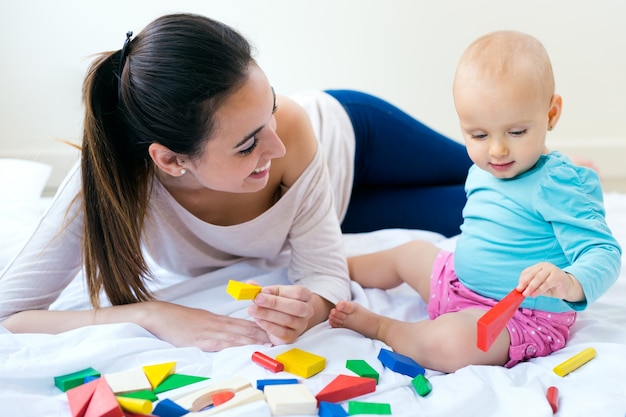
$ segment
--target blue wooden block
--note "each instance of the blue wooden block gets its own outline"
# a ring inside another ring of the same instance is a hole
[[[425,369],[410,357],[391,351],[387,349],[381,348],[378,358],[384,366],[398,373],[409,376],[413,378],[421,374],[425,374]]]
[[[173,401],[169,399],[164,399],[157,403],[153,411],[152,410],[152,415],[160,417],[179,417],[189,413],[190,412],[177,404]]]
[[[264,391],[265,386],[272,385],[282,385],[295,384],[299,383],[298,379],[294,378],[290,378],[288,379],[263,379],[257,380],[257,389],[263,391]]]
[[[344,417],[349,416],[348,412],[339,404],[332,403],[323,401],[320,401],[319,407],[318,416],[323,417]]]

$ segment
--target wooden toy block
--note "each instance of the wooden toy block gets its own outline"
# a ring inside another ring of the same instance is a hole
[[[162,383],[153,390],[154,394],[161,394],[161,393],[179,388],[210,379],[205,377],[181,374],[172,374],[165,379]]]
[[[207,416],[248,403],[258,400],[263,400],[264,396],[262,391],[252,388],[250,382],[240,377],[234,377],[223,381],[214,383],[197,391],[190,393],[178,398],[173,399],[176,403],[187,410],[194,412],[204,411],[193,416]],[[224,403],[213,407],[207,410],[203,410],[213,404],[213,395],[224,391],[234,393],[233,397]]]
[[[179,417],[185,415],[190,412],[170,399],[165,399],[158,402],[154,408],[153,414],[160,417]]]
[[[115,396],[122,410],[134,413],[146,415],[152,413],[153,405],[151,401],[143,399],[129,397]]]
[[[376,391],[376,379],[370,378],[344,375],[340,374],[321,390],[315,397],[318,402],[324,401],[336,403],[341,402]]]
[[[554,367],[553,371],[558,375],[562,377],[579,368],[583,365],[591,360],[596,357],[596,352],[594,348],[587,348],[575,355],[569,359]]]
[[[104,374],[103,376],[115,394],[119,394],[124,393],[143,390],[152,390],[152,386],[142,368],[135,369],[114,373]]]
[[[153,414],[139,414],[126,411],[125,410],[124,415],[126,417],[160,417]]]
[[[325,368],[326,362],[325,358],[322,357],[309,352],[304,351],[297,348],[294,348],[276,356],[276,360],[282,363],[285,371],[301,376],[304,378],[308,378],[320,372]]]
[[[92,382],[96,384],[94,393],[85,412],[84,417],[124,417],[124,413],[119,404],[112,390],[108,384],[105,378],[101,378]]]
[[[551,408],[552,408],[553,414],[555,414],[558,410],[558,390],[556,387],[552,386],[547,389],[546,397]]]
[[[273,385],[265,387],[265,398],[273,416],[286,415],[317,414],[317,401],[305,384],[291,384],[289,385]]]
[[[379,378],[379,373],[371,366],[364,360],[346,360],[346,368],[350,370],[359,376],[369,378],[374,378],[378,384]]]
[[[161,384],[164,380],[175,372],[176,366],[176,362],[170,362],[166,363],[144,366],[143,370],[147,378],[151,385],[152,389],[154,389]]]
[[[432,390],[432,386],[429,380],[423,375],[419,374],[412,380],[412,384],[417,393],[422,397],[424,397],[429,394]]]
[[[282,385],[295,384],[299,383],[299,380],[294,378],[290,378],[286,379],[265,379],[257,380],[257,382],[256,386],[258,390],[264,391],[265,386],[272,385]]]
[[[211,400],[213,404],[213,406],[218,406],[230,400],[234,397],[234,392],[230,391],[222,391],[211,395]]]
[[[122,393],[116,396],[134,398],[146,400],[153,402],[158,401],[159,398],[157,396],[153,391],[145,390],[140,390],[142,391],[137,391],[125,393]]]
[[[514,289],[497,303],[481,317],[477,322],[477,347],[486,352],[491,346],[508,322],[518,309],[525,298],[520,291]]]
[[[252,361],[274,373],[280,372],[284,370],[284,365],[276,360],[260,352],[256,351],[251,356]]]
[[[359,401],[348,401],[348,411],[349,415],[364,414],[391,415],[391,409],[390,404],[386,403],[359,402]]]
[[[95,380],[85,384],[77,386],[66,391],[69,406],[72,417],[83,417],[94,393],[98,382]]]
[[[262,287],[233,280],[229,280],[226,290],[227,293],[231,295],[234,299],[239,300],[251,300],[255,298],[257,294],[261,291]]]
[[[323,417],[345,417],[349,416],[348,412],[344,410],[342,406],[339,404],[321,401],[319,407],[318,416]]]
[[[391,351],[387,349],[381,348],[378,355],[378,358],[384,366],[398,373],[409,376],[413,378],[420,374],[424,374],[426,370],[410,357]]]
[[[92,368],[87,368],[77,372],[59,376],[54,377],[54,383],[61,391],[65,392],[68,390],[83,384],[85,383],[85,378],[93,376],[97,378],[100,377],[100,373]]]

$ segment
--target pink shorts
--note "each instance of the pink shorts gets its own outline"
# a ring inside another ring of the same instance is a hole
[[[554,313],[524,308],[520,308],[508,323],[506,327],[510,335],[509,360],[504,366],[509,368],[520,362],[536,357],[546,356],[564,347],[570,335],[570,329],[576,318],[576,312]],[[469,308],[478,308],[487,310],[497,303],[497,300],[487,298],[477,294],[466,287],[458,280],[454,270],[454,256],[452,252],[441,251],[434,262],[431,280],[431,297],[428,304],[429,318],[434,319],[442,314],[463,310]]]

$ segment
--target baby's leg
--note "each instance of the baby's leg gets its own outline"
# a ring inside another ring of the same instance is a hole
[[[330,312],[329,321],[332,327],[344,327],[358,332],[367,337],[383,341],[395,351],[413,358],[423,367],[443,372],[453,372],[467,365],[503,365],[507,362],[510,339],[506,329],[500,334],[488,352],[484,352],[476,346],[476,322],[485,310],[469,309],[459,312],[445,314],[434,320],[426,320],[415,322],[405,322],[379,315],[354,302],[342,301]]]
[[[430,278],[434,261],[440,249],[429,242],[415,240],[389,249],[348,258],[349,271],[351,279],[366,287],[372,288],[391,289],[405,282],[418,292],[424,300],[428,302],[430,291]]]

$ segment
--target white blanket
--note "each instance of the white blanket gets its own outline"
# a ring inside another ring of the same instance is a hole
[[[408,377],[385,369],[377,358],[378,351],[386,345],[345,329],[332,329],[326,322],[318,325],[299,338],[293,345],[272,347],[254,346],[231,348],[215,353],[206,353],[194,348],[177,348],[156,338],[137,325],[125,324],[87,327],[57,335],[35,334],[12,334],[0,327],[0,414],[4,416],[70,416],[66,395],[54,386],[53,377],[92,367],[103,374],[134,369],[146,365],[176,361],[178,373],[210,377],[213,382],[237,375],[248,379],[255,387],[257,379],[295,377],[287,373],[273,374],[251,361],[251,354],[257,349],[272,357],[294,347],[325,357],[327,362],[323,372],[302,381],[314,395],[339,374],[353,374],[344,367],[347,359],[364,359],[381,374],[375,393],[357,398],[361,401],[390,403],[393,416],[552,416],[552,411],[546,399],[546,389],[555,385],[559,391],[559,416],[584,416],[623,417],[626,413],[626,271],[623,267],[619,282],[595,304],[579,315],[571,340],[563,350],[550,356],[517,365],[511,369],[489,366],[469,366],[449,375],[427,370],[426,375],[432,384],[432,392],[426,397],[417,396]],[[225,287],[204,289],[203,278],[184,280],[177,276],[161,280],[160,298],[238,317],[246,317],[247,301],[234,301],[225,291]],[[361,288],[353,283],[354,298],[374,311],[404,320],[421,320],[427,317],[425,305],[406,284],[389,291]],[[413,238],[426,238],[448,249],[453,248],[455,240],[428,232],[394,229],[370,233],[345,236],[346,249],[350,255],[389,247]],[[622,247],[626,247],[626,194],[606,194],[607,219]],[[244,263],[216,272],[226,278],[239,280],[254,276],[261,284],[286,282],[285,271],[263,272]],[[565,377],[559,377],[552,371],[553,367],[588,347],[596,348],[598,357]],[[53,307],[59,309],[87,306],[82,282],[75,281]],[[5,221],[9,215],[16,216],[15,205],[3,205],[0,214],[0,246],[9,252],[16,250],[17,236],[12,235],[10,242],[5,231],[14,231]],[[270,416],[271,412],[263,400],[219,414],[226,416]],[[32,221],[33,211],[22,211],[25,223]],[[40,201],[33,201],[34,207],[40,207]]]

